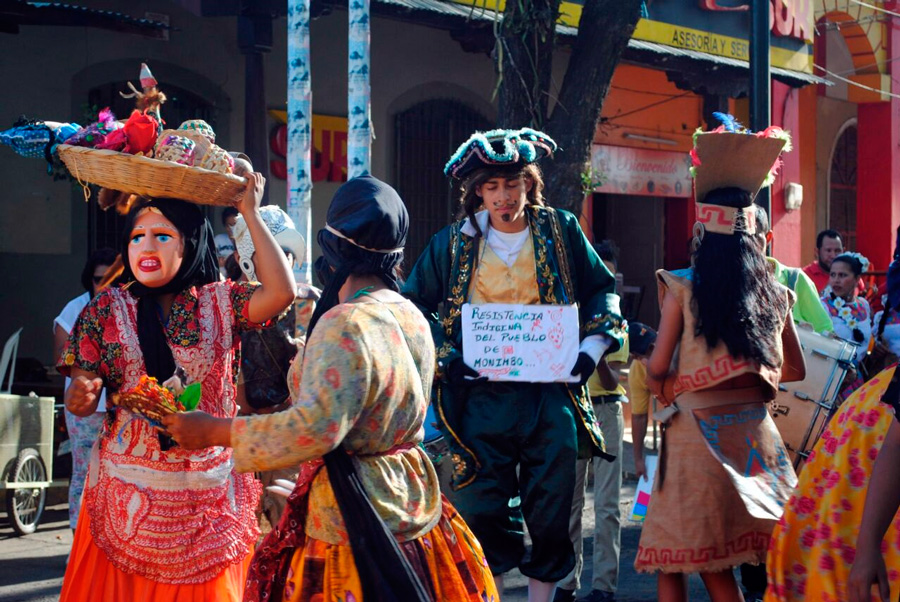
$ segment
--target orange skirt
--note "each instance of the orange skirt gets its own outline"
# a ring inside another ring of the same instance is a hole
[[[224,570],[215,579],[199,584],[169,584],[153,581],[144,577],[123,572],[110,563],[103,551],[94,544],[90,529],[90,518],[88,512],[82,512],[79,519],[60,597],[60,602],[98,602],[102,601],[117,602],[125,601],[134,602],[240,602],[243,596],[246,575],[252,555],[248,554],[243,561]],[[173,562],[179,562],[178,558],[172,558]]]
[[[415,562],[410,562],[433,599],[439,601],[470,602],[498,602],[499,598],[494,580],[479,543],[454,508],[444,498],[442,516],[438,524],[427,534],[409,543],[415,544]],[[331,544],[307,537],[304,546],[295,553],[291,562],[283,600],[291,602],[320,602],[332,600],[363,602],[361,583],[350,546]],[[410,547],[404,543],[403,550],[410,557]]]

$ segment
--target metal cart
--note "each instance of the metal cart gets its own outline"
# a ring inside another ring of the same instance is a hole
[[[0,490],[4,491],[7,511],[12,528],[19,536],[35,532],[43,512],[47,490],[51,483],[53,455],[53,435],[54,401],[53,397],[24,396],[0,394],[0,472]]]

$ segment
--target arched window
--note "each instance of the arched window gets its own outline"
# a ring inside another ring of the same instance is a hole
[[[857,247],[856,241],[857,191],[857,129],[855,125],[847,126],[837,140],[832,158],[830,170],[828,227],[842,233],[845,249],[856,251]]]
[[[442,171],[450,156],[474,131],[490,129],[491,125],[479,112],[456,100],[436,99],[421,102],[396,115],[394,121],[395,132],[394,175],[393,180],[399,193],[406,203],[410,216],[410,230],[406,248],[407,267],[411,267],[425,247],[433,234],[449,223],[457,212],[458,186],[452,185]]]

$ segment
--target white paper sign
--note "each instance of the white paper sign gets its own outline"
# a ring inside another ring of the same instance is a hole
[[[465,303],[462,308],[463,355],[465,363],[493,381],[546,382],[576,382],[579,378],[569,375],[578,357],[580,338],[577,306],[572,305],[474,304]]]
[[[658,462],[658,455],[648,455],[644,456],[646,475],[639,480],[635,493],[634,502],[632,506],[631,516],[631,520],[636,521],[643,521],[646,517],[650,500]]]

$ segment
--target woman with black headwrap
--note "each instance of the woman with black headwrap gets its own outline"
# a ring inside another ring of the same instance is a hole
[[[141,200],[128,214],[122,244],[124,286],[109,288],[91,301],[76,323],[60,362],[60,371],[74,380],[66,395],[66,408],[75,415],[87,415],[96,409],[98,392],[104,385],[112,394],[135,387],[145,374],[164,382],[201,383],[200,408],[216,416],[229,417],[236,415],[234,375],[238,331],[261,326],[289,306],[294,296],[294,282],[283,253],[258,216],[265,178],[250,173],[247,190],[237,206],[250,228],[260,260],[259,285],[220,281],[211,228],[198,206],[172,199]],[[212,447],[194,452],[174,445],[147,419],[120,406],[114,408],[93,451],[83,505],[61,594],[61,601],[238,601],[242,598],[245,573],[258,532],[255,513],[260,488],[251,475],[235,473],[231,449]]]
[[[365,496],[400,547],[395,557],[407,559],[374,577],[388,579],[405,568],[424,592],[418,599],[465,601],[497,600],[496,589],[479,544],[455,510],[441,497],[434,467],[420,444],[435,364],[435,351],[428,324],[416,307],[399,294],[398,272],[408,231],[408,213],[394,189],[368,175],[350,180],[338,190],[327,214],[327,223],[317,236],[324,258],[317,263],[326,285],[309,327],[299,395],[289,410],[275,414],[223,420],[197,411],[165,418],[166,429],[181,446],[200,449],[211,445],[232,446],[237,468],[243,472],[301,465],[299,478],[280,522],[257,551],[248,580],[245,600],[374,600],[370,568],[384,555],[384,548],[371,544],[363,549],[358,546],[360,516],[342,512],[341,478],[334,460],[349,451]]]

